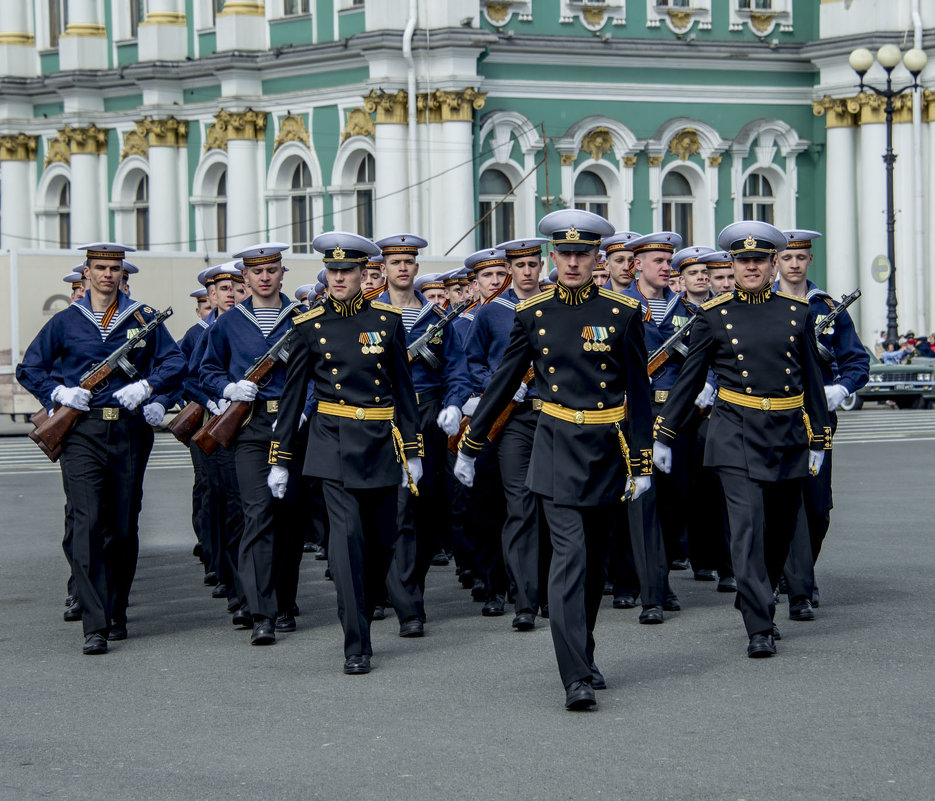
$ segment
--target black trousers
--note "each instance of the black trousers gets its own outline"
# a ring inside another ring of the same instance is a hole
[[[562,683],[567,688],[572,682],[591,677],[590,665],[594,660],[595,643],[593,633],[602,596],[605,577],[605,556],[613,514],[613,506],[575,507],[556,505],[550,497],[542,496],[543,507],[549,525],[553,550],[549,579],[550,628]]]
[[[302,548],[301,529],[295,522],[298,481],[296,476],[291,476],[284,499],[274,499],[267,485],[269,448],[273,436],[272,425],[276,416],[265,411],[261,404],[257,402],[253,416],[238,435],[234,448],[234,455],[238,485],[243,510],[244,528],[238,555],[238,572],[248,608],[255,618],[261,617],[273,619],[280,608],[276,590],[277,564],[277,549],[280,560],[301,560]]]
[[[66,484],[66,478],[64,470],[62,474],[63,484],[65,488],[66,501],[64,507],[64,527],[62,547],[69,569],[69,577],[67,581],[66,590],[67,596],[76,596],[74,573],[72,563],[72,551],[73,533],[74,513],[69,496]]]
[[[517,612],[538,612],[540,605],[540,540],[539,499],[525,484],[537,422],[538,413],[531,408],[531,404],[525,403],[511,417],[495,444],[504,496],[506,517],[502,529],[502,552],[515,594],[515,608]]]
[[[237,598],[241,604],[246,601],[238,570],[239,551],[244,529],[244,519],[235,462],[234,452],[220,446],[204,461],[203,468],[207,478],[208,490],[205,497],[207,502],[209,523],[210,561],[206,562],[206,568],[215,572],[219,583],[227,586],[229,599]]]
[[[393,544],[397,534],[396,517],[397,495],[395,486],[370,489],[347,489],[341,482],[325,479],[321,483],[329,521],[329,561],[337,594],[338,615],[344,631],[344,656],[372,655],[370,628],[374,607],[384,600],[387,573],[393,554]]]
[[[689,511],[687,525],[689,556],[694,570],[716,570],[721,578],[733,576],[729,550],[729,528],[723,490],[713,468],[704,466],[704,455],[709,419],[705,418],[698,428],[691,453],[687,489],[687,507]]]
[[[696,437],[697,426],[700,422],[700,416],[694,415],[691,421],[682,428],[672,444],[672,470],[668,474],[658,471],[654,473],[654,487],[657,499],[656,512],[668,563],[688,557],[687,531],[687,506],[690,453]],[[654,420],[661,412],[663,405],[653,403],[652,410]]]
[[[470,492],[467,529],[471,540],[474,557],[474,578],[482,581],[486,588],[488,598],[506,594],[508,585],[504,556],[502,532],[506,516],[506,506],[503,481],[496,447],[488,444],[477,456],[475,464],[475,480]]]
[[[614,506],[612,543],[610,561],[615,595],[630,595],[640,597],[642,606],[658,606],[662,604],[669,587],[668,577],[669,569],[657,512],[657,502],[658,496],[655,484],[656,472],[653,487],[634,502]]]
[[[802,479],[767,482],[752,479],[744,469],[721,467],[716,469],[723,486],[730,524],[732,561],[738,587],[735,606],[741,611],[748,636],[771,631],[775,608],[773,593],[786,561],[802,502]]]
[[[211,549],[211,515],[209,494],[210,490],[205,464],[207,457],[195,443],[191,443],[189,449],[193,467],[194,475],[192,494],[192,527],[202,551],[202,560],[207,571],[212,558]]]
[[[83,414],[64,440],[61,461],[63,484],[73,515],[71,552],[76,594],[81,605],[84,633],[106,632],[115,618],[115,612],[125,614],[125,607],[118,609],[118,590],[122,595],[125,589],[121,582],[132,581],[133,572],[123,564],[134,552],[130,539],[136,537],[140,496],[137,491],[137,476],[142,473],[148,453],[138,453],[138,444],[144,436],[143,428],[152,431],[141,416],[123,413],[118,421],[103,421]]]

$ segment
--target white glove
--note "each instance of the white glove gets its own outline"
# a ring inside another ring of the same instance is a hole
[[[655,440],[653,447],[653,461],[656,467],[662,472],[667,474],[670,473],[672,464],[672,450],[669,446]]]
[[[709,408],[714,402],[716,394],[716,388],[709,383],[706,383],[702,391],[698,395],[694,401],[694,405],[701,409]]]
[[[636,501],[639,497],[650,489],[652,484],[652,480],[650,476],[639,476],[637,477],[632,477],[631,501]]]
[[[275,498],[282,499],[285,495],[288,482],[288,470],[282,466],[274,465],[270,470],[267,479],[267,484],[272,494]]]
[[[206,406],[209,412],[210,412],[214,415],[219,415],[221,412],[219,408],[218,404],[211,400],[208,400]]]
[[[446,435],[451,436],[457,434],[460,426],[461,412],[457,406],[451,405],[444,408],[437,416],[436,423]]]
[[[824,458],[824,450],[809,450],[809,458],[808,462],[809,466],[809,471],[811,475],[816,476],[820,471]]]
[[[411,475],[412,483],[417,486],[422,477],[423,473],[422,461],[421,457],[411,457],[407,459],[408,469],[408,475],[406,466],[402,466],[402,477],[401,486],[405,488],[409,486],[409,478]]]
[[[453,471],[454,475],[464,486],[471,487],[473,486],[475,474],[475,457],[468,456],[459,451],[456,458],[456,462]]]
[[[252,402],[256,397],[258,390],[257,385],[252,382],[243,379],[235,383],[228,384],[224,389],[223,396],[231,401],[235,401]]]
[[[830,411],[835,411],[848,396],[849,394],[846,388],[839,384],[829,385],[824,387],[828,409]]]
[[[114,398],[125,408],[131,411],[135,410],[138,406],[152,394],[152,387],[144,380],[142,380],[126,386],[114,392]]]
[[[463,405],[461,410],[464,416],[471,417],[475,411],[480,401],[480,397],[472,397]]]
[[[300,416],[300,419],[298,428],[300,429],[304,426],[308,419],[307,415],[303,412]]]
[[[515,403],[522,403],[527,395],[528,389],[528,385],[525,383],[521,383],[519,387],[515,393],[512,399]]]
[[[51,397],[53,401],[63,406],[67,406],[82,411],[89,411],[89,401],[91,397],[91,391],[78,387],[67,387],[59,385],[51,392]]]
[[[166,412],[165,407],[160,403],[154,402],[143,406],[143,416],[146,422],[152,426],[157,426],[161,424]]]
[[[221,398],[216,402],[216,406],[218,410],[218,414],[223,413],[229,407],[231,402],[227,399]]]

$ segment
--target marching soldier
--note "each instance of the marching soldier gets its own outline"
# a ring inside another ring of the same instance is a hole
[[[732,560],[738,587],[736,605],[741,611],[749,640],[747,654],[752,659],[776,654],[773,589],[782,571],[802,500],[803,483],[808,471],[817,472],[832,439],[812,319],[806,299],[771,290],[771,276],[776,252],[786,247],[783,232],[764,222],[740,221],[725,228],[718,237],[718,246],[733,255],[737,285],[733,293],[719,296],[703,304],[696,323],[689,355],[654,427],[654,462],[666,474],[672,469],[672,444],[695,413],[694,401],[706,382],[709,368],[714,368],[719,385],[712,413],[704,463],[716,469],[724,490],[730,523]]]
[[[510,343],[461,441],[454,475],[469,486],[474,480],[474,462],[493,423],[514,396],[521,379],[532,360],[542,404],[526,481],[528,487],[541,497],[553,544],[549,583],[551,631],[568,710],[584,709],[596,703],[594,690],[607,686],[594,661],[593,631],[603,591],[606,545],[617,503],[629,487],[636,499],[651,486],[650,401],[641,319],[636,301],[595,286],[591,277],[601,237],[613,235],[613,227],[602,217],[585,211],[561,209],[540,220],[539,231],[551,239],[559,283],[518,305]]]
[[[375,298],[385,290],[386,279],[384,273],[383,258],[382,254],[377,254],[369,258],[363,267],[362,274],[361,289],[364,294]]]
[[[707,267],[710,286],[712,297],[732,292],[734,288],[735,278],[732,257],[725,251],[716,251],[701,258]]]
[[[334,232],[316,236],[312,246],[324,255],[330,290],[328,302],[296,317],[297,337],[292,352],[277,423],[276,438],[269,448],[269,489],[275,497],[283,498],[288,484],[296,482],[287,469],[297,465],[304,475],[321,478],[330,526],[329,556],[338,598],[338,613],[344,632],[345,674],[370,673],[372,652],[370,625],[374,609],[385,597],[385,583],[397,530],[397,486],[414,491],[422,472],[419,415],[408,364],[401,309],[378,301],[366,301],[361,290],[361,265],[378,251],[371,241],[354,234]],[[308,445],[304,454],[297,448],[299,424],[310,379],[313,383],[317,409],[308,422]]]
[[[614,291],[621,293],[630,286],[634,278],[632,270],[633,254],[629,243],[641,235],[635,232],[621,231],[604,240],[609,278],[608,287]]]
[[[208,300],[206,288],[202,287],[203,288],[193,291],[189,296],[196,300],[196,315],[200,321],[201,320],[205,319],[211,311],[211,307]]]
[[[107,386],[95,394],[79,386],[85,373],[156,316],[152,308],[131,300],[118,289],[123,275],[123,256],[130,248],[114,243],[97,243],[80,247],[87,255],[85,274],[89,285],[86,295],[52,318],[31,343],[17,369],[17,380],[47,408],[71,407],[83,412],[62,442],[61,462],[65,492],[73,512],[72,565],[85,636],[84,654],[106,654],[109,641],[126,638],[126,599],[135,566],[133,539],[140,506],[138,485],[139,459],[153,433],[142,417],[140,406],[154,393],[175,393],[184,371],[183,359],[173,339],[162,324],[129,358],[139,376],[132,380],[118,370],[111,375]]]

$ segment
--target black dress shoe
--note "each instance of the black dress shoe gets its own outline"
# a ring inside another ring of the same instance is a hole
[[[673,560],[670,564],[670,569],[672,570],[681,571],[690,569],[691,566],[688,558],[686,558]]]
[[[371,670],[371,657],[368,655],[356,655],[346,658],[343,670],[346,675],[360,675],[369,673]]]
[[[330,567],[325,569],[324,576],[325,580],[333,581],[333,576]]]
[[[777,587],[778,594],[788,595],[788,583],[783,575],[779,580]]]
[[[772,625],[772,636],[775,641],[778,641],[782,639],[782,636],[779,628],[774,622]]]
[[[483,616],[503,616],[505,609],[505,596],[497,594],[487,600],[481,611]]]
[[[303,553],[314,553],[316,549],[315,543],[309,541],[305,541],[303,545]]]
[[[458,580],[464,589],[469,589],[472,587],[474,578],[471,570],[462,568],[458,574]]]
[[[662,607],[665,611],[681,611],[681,606],[679,600],[675,593],[670,591],[665,595]]]
[[[712,582],[716,580],[716,572],[713,570],[694,570],[694,581]]]
[[[548,620],[550,616],[549,610],[549,606],[550,605],[546,604],[541,607],[539,616],[544,619]]]
[[[82,620],[82,611],[80,605],[76,597],[73,602],[66,608],[63,615],[64,621],[69,622],[74,622]]]
[[[240,601],[237,597],[233,597],[228,599],[227,610],[230,614],[236,612],[240,607],[242,605]]]
[[[613,595],[613,582],[605,581],[603,591],[603,595]]]
[[[658,605],[651,605],[649,606],[644,606],[639,616],[639,624],[660,624],[664,622],[663,608]]]
[[[487,598],[488,592],[486,584],[480,578],[474,578],[471,587],[471,593],[472,599],[476,602],[482,602]]]
[[[226,584],[222,583],[218,583],[211,592],[211,596],[214,598],[226,598],[228,594],[228,588]]]
[[[591,685],[594,690],[603,690],[607,687],[605,679],[595,663],[591,662],[590,666],[591,674]]]
[[[327,560],[327,552],[324,548],[320,546],[316,546],[315,557],[315,561],[323,561]]]
[[[386,616],[385,607],[381,605],[377,605],[374,609],[372,620],[384,620]]]
[[[737,592],[737,584],[735,576],[726,576],[720,578],[718,582],[717,589],[718,592],[727,593],[733,593]]]
[[[261,617],[257,617],[253,623],[253,632],[251,638],[251,645],[258,646],[273,645],[276,640],[273,622],[269,618]]]
[[[211,571],[204,573],[203,583],[208,586],[213,586],[217,585],[218,581],[216,573]]]
[[[421,619],[417,618],[413,618],[403,621],[400,625],[399,636],[409,638],[424,637],[424,625]]]
[[[819,589],[816,585],[813,590],[811,599],[812,607],[817,609],[820,605],[820,598]]]
[[[203,549],[201,543],[196,543],[193,548],[192,555],[196,558],[201,559],[203,553]]]
[[[127,639],[128,634],[126,624],[124,623],[113,623],[108,631],[107,638],[108,641],[121,641]]]
[[[86,635],[82,650],[84,655],[91,655],[106,654],[108,650],[107,641],[101,632],[93,632]]]
[[[747,652],[748,658],[769,658],[777,653],[773,635],[760,633],[750,637]]]
[[[431,566],[448,566],[450,562],[448,555],[443,550],[432,557],[431,562]]]
[[[233,614],[232,621],[232,625],[239,627],[250,627],[253,622],[252,616],[246,604],[242,604]]]
[[[296,631],[296,622],[295,617],[291,614],[278,614],[274,626],[276,632],[292,632]]]
[[[589,679],[572,682],[566,690],[566,695],[565,706],[567,710],[574,711],[586,710],[596,704],[596,700],[591,682]]]
[[[535,614],[528,610],[523,610],[516,614],[512,622],[512,627],[519,631],[532,631],[535,627]]]
[[[789,619],[796,621],[813,621],[815,618],[812,602],[805,596],[801,596],[794,599],[790,599],[789,610]]]
[[[618,609],[628,609],[635,608],[636,604],[636,600],[632,595],[622,594],[614,597],[612,604],[613,608]]]
[[[300,610],[296,603],[292,603],[289,614],[295,617],[301,616]]]

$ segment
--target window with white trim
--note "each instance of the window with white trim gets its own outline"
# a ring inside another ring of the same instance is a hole
[[[216,199],[215,208],[216,234],[216,251],[223,252],[227,250],[227,206],[226,183],[226,169],[221,173],[218,183],[215,195]]]
[[[606,219],[609,212],[609,196],[606,185],[602,179],[594,172],[589,170],[584,170],[577,176],[574,186],[574,208],[584,210],[600,215]]]
[[[478,227],[478,232],[480,247],[493,247],[496,243],[514,239],[515,221],[515,213],[511,182],[503,172],[497,169],[489,168],[482,173],[479,180],[479,212],[478,216],[481,221]]]
[[[57,219],[58,241],[58,247],[62,249],[69,249],[71,245],[70,204],[70,181],[65,180],[59,193],[58,202],[56,211]]]
[[[666,174],[662,183],[662,230],[673,231],[680,234],[685,243],[693,243],[694,205],[694,194],[689,180],[683,175],[673,170]]]
[[[357,173],[355,187],[355,198],[357,229],[359,235],[372,238],[374,230],[374,198],[375,160],[371,154],[367,153],[361,160]]]
[[[756,220],[774,224],[775,212],[775,197],[773,188],[766,176],[760,173],[754,172],[749,175],[744,183],[743,194],[743,218],[747,220]]]
[[[299,161],[293,173],[291,182],[290,201],[292,244],[292,252],[303,253],[312,253],[311,244],[313,237],[313,223],[312,198],[309,191],[312,185],[311,171],[305,161]]]
[[[133,206],[135,236],[135,245],[137,250],[148,250],[150,245],[149,222],[148,176],[143,175],[138,184],[135,194]]]
[[[306,15],[310,13],[310,0],[283,0],[283,16],[286,17],[291,16]]]

